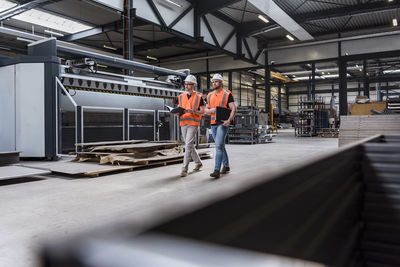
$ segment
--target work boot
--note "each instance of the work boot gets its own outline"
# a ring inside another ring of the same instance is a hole
[[[196,164],[193,170],[194,171],[199,171],[202,166],[203,166],[202,163],[198,163],[200,164]]]
[[[188,175],[188,171],[186,170],[182,170],[180,174],[181,177],[186,177]]]
[[[209,175],[214,178],[219,178],[220,176],[220,171],[214,170],[214,172]]]
[[[220,173],[223,174],[225,174],[229,172],[230,170],[230,168],[228,167],[223,166],[223,167]]]

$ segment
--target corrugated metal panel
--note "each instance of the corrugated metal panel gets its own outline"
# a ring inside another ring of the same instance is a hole
[[[222,13],[226,15],[237,22],[241,23],[243,17],[243,22],[247,22],[257,20],[257,16],[259,15],[259,11],[250,4],[245,5],[247,4],[245,0],[238,2],[227,7],[225,7],[219,10]],[[246,11],[243,16],[243,12],[244,8]]]
[[[296,14],[310,13],[325,10],[344,7],[353,5],[357,5],[359,1],[357,0],[328,0],[324,1],[298,0],[280,0],[275,2],[289,14],[293,15]],[[363,4],[377,2],[381,2],[383,1],[375,0],[370,1],[366,0],[362,0],[361,3]]]
[[[370,27],[379,26],[383,26],[385,25],[390,26],[392,22],[392,19],[396,17],[396,10],[387,10],[385,11],[375,12],[359,15],[350,16],[346,16],[339,18],[332,18],[309,22],[310,23],[303,23],[302,25],[305,29],[311,33],[319,33],[338,30],[339,31],[363,29]]]

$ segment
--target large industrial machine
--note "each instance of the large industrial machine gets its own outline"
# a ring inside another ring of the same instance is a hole
[[[176,71],[68,47],[53,38],[28,44],[28,56],[16,60],[0,59],[0,132],[0,151],[21,151],[21,157],[56,158],[58,154],[64,154],[76,150],[75,143],[119,140],[144,139],[153,141],[179,139],[178,119],[165,110],[165,105],[172,106],[174,99],[183,91],[182,80],[190,71]],[[140,78],[121,74],[121,70],[136,71],[149,74],[153,77],[144,77]],[[104,69],[109,71],[99,71],[99,65]]]

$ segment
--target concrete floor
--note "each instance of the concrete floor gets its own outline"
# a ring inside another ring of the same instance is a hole
[[[191,173],[183,179],[178,176],[181,166],[177,164],[163,167],[126,172],[94,178],[74,179],[53,175],[46,179],[38,181],[0,186],[0,266],[10,266],[17,267],[38,266],[37,253],[43,241],[56,239],[63,240],[93,228],[106,225],[114,225],[114,221],[133,222],[139,230],[141,225],[148,225],[158,219],[181,213],[233,194],[254,183],[256,174],[263,172],[262,179],[270,179],[274,174],[303,161],[337,149],[339,140],[332,138],[295,138],[292,130],[282,130],[272,143],[256,145],[228,145],[227,150],[230,158],[231,172],[218,180],[210,180],[209,173],[213,170],[214,159],[203,160],[204,167],[201,172]]]

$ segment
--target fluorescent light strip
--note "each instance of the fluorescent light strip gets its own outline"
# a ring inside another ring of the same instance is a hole
[[[286,37],[288,39],[291,41],[294,41],[294,39],[291,35],[287,34]]]
[[[150,56],[146,56],[147,59],[152,59],[150,60],[158,61],[158,59],[154,57]]]
[[[11,49],[7,47],[1,46],[0,45],[0,50],[5,50],[10,51]]]
[[[183,6],[171,0],[163,0],[178,7],[182,8]]]
[[[36,41],[32,40],[20,37],[17,37],[16,40],[22,41],[30,43],[34,42]]]
[[[266,23],[269,23],[269,20],[262,15],[260,15],[262,14],[258,15],[258,18]]]
[[[107,49],[114,50],[114,51],[118,49],[116,48],[111,46],[105,45],[102,46]]]

